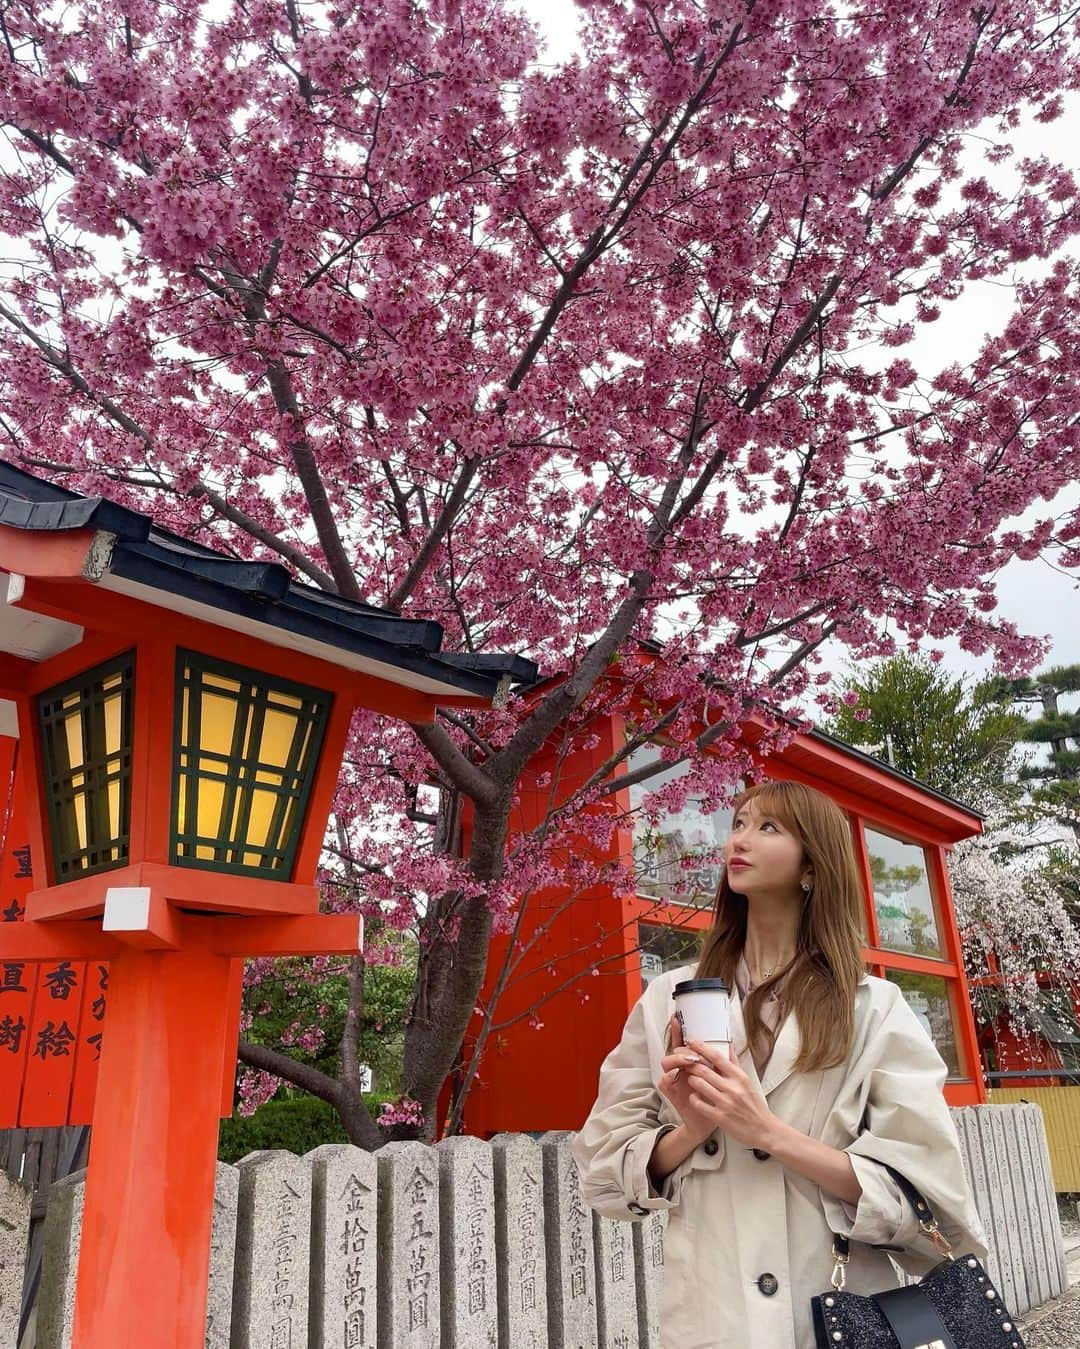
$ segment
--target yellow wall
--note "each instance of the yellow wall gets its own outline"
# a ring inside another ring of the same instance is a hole
[[[1054,1087],[1041,1087],[1032,1086],[1021,1088],[992,1088],[989,1092],[990,1104],[1014,1104],[1024,1100],[1037,1105],[1042,1109],[1053,1175],[1054,1187],[1057,1192],[1080,1192],[1080,1086]]]

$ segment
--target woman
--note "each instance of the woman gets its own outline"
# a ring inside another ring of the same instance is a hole
[[[668,1210],[660,1349],[814,1349],[810,1297],[827,1290],[834,1267],[831,1232],[851,1238],[847,1290],[869,1294],[898,1284],[887,1249],[912,1273],[924,1273],[941,1259],[882,1163],[904,1174],[928,1199],[946,1238],[965,1253],[985,1254],[983,1233],[966,1183],[956,1136],[942,1093],[946,1067],[895,984],[865,975],[860,955],[862,902],[849,822],[832,800],[800,783],[777,782],[755,786],[739,797],[724,854],[726,867],[695,974],[725,979],[731,992],[733,1043],[728,1056],[701,1042],[683,1046],[672,1012],[672,987],[695,973],[689,966],[655,977],[631,1013],[619,1044],[602,1064],[598,1098],[573,1147],[585,1198],[602,1215],[623,1220]]]

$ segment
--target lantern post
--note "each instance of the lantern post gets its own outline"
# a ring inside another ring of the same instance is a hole
[[[320,913],[315,872],[353,712],[361,708],[429,724],[437,706],[486,707],[513,678],[530,678],[536,667],[515,657],[460,658],[440,652],[441,629],[298,586],[279,565],[239,563],[156,530],[149,518],[99,499],[80,498],[0,464],[0,705],[15,706],[33,873],[24,921],[0,925],[0,961],[107,961],[109,1010],[102,1030],[76,1292],[73,1349],[109,1349],[136,1343],[156,1349],[196,1349],[204,1344],[212,1199],[223,1086],[234,1078],[243,957],[358,953],[363,945],[358,916]],[[291,1308],[274,1308],[282,1327],[291,1326]],[[58,1100],[53,1124],[69,1122]]]

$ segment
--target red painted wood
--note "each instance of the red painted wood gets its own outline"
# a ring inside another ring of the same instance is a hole
[[[67,1121],[86,980],[86,965],[82,962],[57,959],[35,964],[36,979],[33,1012],[27,1035],[28,1055],[19,1112],[19,1127],[47,1127]]]
[[[961,1068],[974,1084],[979,1104],[987,1104],[988,1094],[983,1074],[976,1030],[964,965],[962,941],[957,921],[945,849],[939,845],[927,849],[930,866],[930,876],[944,949],[956,972],[949,980],[949,989]]]
[[[496,935],[492,940],[481,1005],[490,997],[513,941],[531,948],[500,999],[494,1021],[502,1026],[489,1040],[465,1113],[466,1131],[482,1135],[503,1131],[578,1128],[594,1099],[600,1062],[616,1041],[642,986],[635,933],[639,921],[700,931],[708,927],[712,912],[617,893],[600,885],[578,896],[546,893],[528,895],[516,936]],[[855,759],[845,764],[842,752],[801,735],[791,747],[761,765],[768,777],[801,781],[826,792],[850,815],[862,879],[868,944],[862,955],[878,978],[892,969],[942,976],[950,987],[959,1052],[972,1080],[950,1084],[946,1095],[953,1101],[985,1100],[974,1032],[941,844],[980,831],[979,818]],[[931,884],[936,898],[946,959],[938,960],[880,949],[863,821],[927,846]],[[620,720],[600,717],[588,729],[600,742],[590,750],[573,748],[563,757],[554,800],[564,799],[623,743]],[[552,773],[560,758],[553,744],[537,755],[522,783],[511,835],[536,829],[552,801],[552,787],[539,788],[540,775]],[[621,829],[610,853],[629,857],[633,842],[628,829]],[[527,1012],[555,987],[562,991],[536,1008],[534,1025]],[[760,737],[761,725],[746,732],[751,747]],[[466,812],[463,846],[468,849],[470,822]],[[445,1119],[449,1093],[443,1093],[439,1114]],[[615,808],[626,812],[629,801],[615,796]],[[599,974],[583,975],[589,964],[597,964]],[[478,1033],[479,1018],[472,1019],[470,1037]]]
[[[173,775],[173,757],[176,642],[139,642],[136,651],[134,703],[130,851],[130,862],[166,865],[171,862],[170,847]]]
[[[87,980],[75,1058],[71,1095],[66,1122],[70,1125],[88,1125],[92,1124],[109,991],[110,966],[107,962],[93,961],[86,964]]]
[[[19,742],[14,738],[0,737],[0,915],[0,950],[4,949],[3,937],[24,926],[25,899],[33,879],[29,864],[26,810],[19,769]],[[0,958],[0,1128],[16,1127],[30,1047],[34,992],[39,976],[37,964],[11,957],[10,951]]]
[[[53,532],[29,531],[11,526],[0,525],[0,569],[30,577],[54,577],[71,578],[80,576],[86,557],[95,537],[95,531],[91,528]]]
[[[236,1091],[237,1066],[238,1060],[237,1049],[240,1033],[242,1006],[244,960],[232,959],[230,963],[227,1025],[225,1035],[225,1054],[222,1073],[221,1096],[219,1111],[221,1118],[230,1118],[233,1114]]]
[[[132,949],[117,957],[111,967],[108,1035],[103,1044],[97,1105],[94,1112],[77,1285],[73,1342],[75,1349],[113,1349],[126,1343],[192,1349],[204,1342],[212,1199],[231,982],[230,960],[197,948],[160,954]]]
[[[82,918],[100,914],[104,907],[106,889],[110,887],[148,886],[182,908],[211,910],[215,912],[278,915],[317,912],[320,894],[313,884],[303,884],[236,875],[224,875],[200,868],[164,866],[154,863],[136,862],[129,866],[69,881],[61,885],[33,891],[27,897],[28,917],[43,921],[65,918]]]
[[[334,699],[328,718],[309,803],[309,808],[301,832],[294,863],[293,876],[304,877],[313,875],[317,868],[325,837],[327,822],[337,787],[339,772],[355,706],[350,699],[337,695]]]

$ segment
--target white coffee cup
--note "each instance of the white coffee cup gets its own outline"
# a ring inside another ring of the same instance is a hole
[[[728,985],[720,978],[695,978],[676,983],[672,994],[675,1004],[675,1015],[681,1028],[683,1043],[687,1044],[692,1040],[716,1044],[730,1044],[731,1035],[730,999]]]

